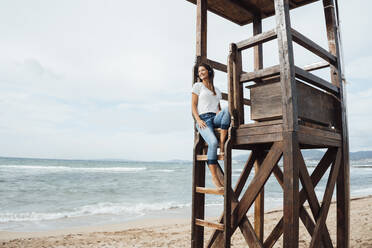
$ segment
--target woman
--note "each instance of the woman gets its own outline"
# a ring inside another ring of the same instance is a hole
[[[213,85],[214,71],[208,64],[199,64],[198,71],[198,76],[202,82],[198,82],[193,85],[192,94],[192,113],[197,123],[196,127],[201,135],[208,145],[207,159],[208,158],[207,163],[212,175],[212,180],[216,187],[219,188],[223,187],[223,181],[220,180],[217,175],[217,152],[218,142],[214,132],[214,128],[221,128],[220,141],[219,139],[220,147],[220,152],[222,156],[224,152],[224,143],[226,139],[227,133],[230,123],[230,115],[227,109],[221,110],[219,101],[222,99],[221,91]]]

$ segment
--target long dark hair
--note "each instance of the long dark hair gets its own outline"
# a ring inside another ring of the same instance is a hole
[[[214,71],[212,67],[208,64],[204,63],[200,63],[198,66],[198,68],[202,66],[203,67],[208,70],[208,75],[209,81],[212,87],[212,91],[215,96],[216,94],[216,93],[214,85]],[[197,76],[200,80],[199,76],[198,71],[197,74]]]

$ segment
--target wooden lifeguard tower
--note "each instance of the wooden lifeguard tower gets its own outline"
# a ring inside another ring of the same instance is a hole
[[[187,0],[197,5],[196,60],[193,73],[193,84],[196,80],[197,66],[200,62],[206,62],[215,69],[227,73],[228,83],[228,92],[223,94],[223,98],[228,101],[229,110],[232,116],[232,123],[225,146],[225,156],[218,159],[224,160],[224,170],[220,169],[220,176],[224,181],[224,191],[205,188],[205,178],[206,144],[196,131],[193,158],[192,218],[191,247],[230,247],[232,234],[239,228],[249,247],[272,247],[283,233],[283,248],[299,247],[299,218],[301,220],[312,238],[310,247],[349,247],[349,155],[346,111],[341,66],[337,8],[337,0],[322,0],[323,4],[329,48],[325,49],[292,28],[289,14],[290,10],[315,2],[317,0]],[[253,36],[243,41],[231,44],[226,65],[207,58],[207,10],[240,25],[253,24]],[[271,232],[264,237],[264,186],[272,172],[283,189],[283,205],[284,215]],[[218,222],[205,221],[205,194],[219,194],[224,196],[224,210]],[[232,149],[252,150],[234,189],[231,185],[231,157]],[[301,68],[296,66],[293,50],[293,41],[315,54],[323,61]],[[278,43],[279,65],[263,68],[263,55],[262,44],[275,38]],[[326,224],[326,220],[335,186],[337,190],[337,240],[332,241]],[[328,149],[310,176],[300,149],[324,148]],[[254,48],[254,72],[245,72],[242,68],[242,50]],[[315,193],[315,188],[330,166],[330,171],[323,198],[320,203]],[[266,32],[262,32],[262,19],[275,15],[276,27]],[[330,82],[311,72],[322,68],[330,68]],[[254,202],[254,225],[252,225],[246,214]],[[242,192],[253,166],[255,174],[246,191]],[[215,229],[209,240],[204,240],[204,227]],[[250,107],[250,118],[253,123],[244,115],[244,106]],[[278,165],[278,161],[283,157],[284,172]],[[243,92],[250,90],[250,99],[245,99]],[[307,201],[311,211],[306,210],[303,204]],[[250,86],[243,87],[246,82],[251,82]],[[300,191],[300,180],[302,187]]]

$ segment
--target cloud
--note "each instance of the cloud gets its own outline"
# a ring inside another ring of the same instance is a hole
[[[351,150],[355,151],[359,150],[363,150],[372,149],[372,138],[370,134],[372,131],[372,111],[370,106],[372,106],[372,88],[370,88],[362,91],[352,92],[349,91],[347,98],[348,106],[348,118],[349,128],[350,142]]]
[[[23,60],[14,60],[4,59],[0,60],[0,66],[1,80],[4,82],[20,84],[29,84],[43,82],[58,79],[61,77],[51,69],[46,67],[40,63],[37,59],[32,58],[28,58]]]
[[[346,66],[346,75],[352,79],[363,79],[367,80],[372,78],[372,72],[371,68],[372,62],[372,55],[368,56],[360,57],[358,57],[350,61],[349,62]]]
[[[166,1],[161,4],[154,1],[147,1],[145,9],[142,2],[110,1],[54,1],[36,0],[32,1],[9,1],[0,11],[0,28],[2,32],[0,43],[0,114],[3,120],[0,126],[2,156],[24,156],[70,158],[97,158],[108,157],[135,159],[191,159],[193,130],[190,106],[191,71],[195,57],[195,26],[196,10],[194,5],[186,1]],[[371,62],[372,54],[369,50],[371,35],[365,31],[370,19],[368,11],[372,3],[340,2],[347,76],[350,81],[349,98],[350,138],[353,149],[368,146],[371,120],[369,110],[371,94],[368,82],[371,75],[368,66]],[[239,26],[212,14],[208,14],[208,57],[225,64],[230,43],[244,40],[252,35],[252,26]],[[295,28],[327,49],[321,1],[291,12],[292,23]],[[264,45],[265,66],[275,65],[278,61],[276,40]],[[311,56],[302,49],[295,46],[296,64],[301,65],[319,61],[317,57]],[[226,73],[217,73],[216,85],[226,92]],[[252,69],[253,60],[251,51],[244,54],[244,69]],[[270,18],[263,21],[264,30],[275,28],[275,20]]]

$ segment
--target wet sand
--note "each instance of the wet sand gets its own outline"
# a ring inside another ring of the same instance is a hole
[[[131,222],[121,224],[73,228],[61,230],[40,232],[10,232],[0,231],[0,247],[8,248],[19,247],[37,248],[46,247],[79,247],[83,248],[88,247],[179,247],[190,247],[190,219],[162,219],[158,218]],[[351,247],[372,247],[372,196],[357,198],[352,199],[351,204],[351,214],[350,223],[351,227],[350,242]],[[282,216],[282,210],[268,211],[265,216],[265,237],[272,230]],[[334,246],[336,239],[336,218],[335,203],[332,203],[327,220],[327,224]],[[302,223],[300,223],[300,247],[308,247],[310,243],[310,237]],[[238,229],[233,236],[232,241],[232,247],[248,247]],[[205,240],[209,240],[208,239],[212,229],[206,228]],[[280,239],[274,247],[282,247],[282,240]],[[251,215],[248,217],[253,222]]]

